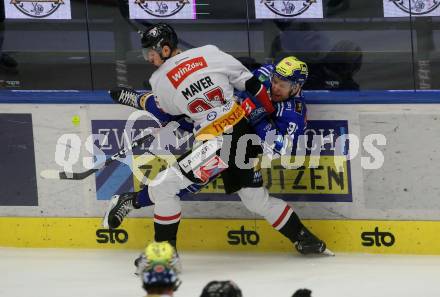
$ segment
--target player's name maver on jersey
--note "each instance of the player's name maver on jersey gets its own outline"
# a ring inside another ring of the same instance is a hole
[[[245,90],[245,82],[253,76],[240,62],[230,55],[223,52],[213,45],[205,46],[188,50],[170,58],[153,73],[150,82],[159,107],[165,112],[174,115],[184,114],[194,120],[196,130],[207,132],[217,131],[219,127],[224,127],[235,124],[244,116],[244,112],[240,111],[241,107],[235,104],[233,95],[234,89]]]
[[[205,76],[207,77],[202,78],[196,82],[191,84],[181,92],[184,97],[188,100],[198,93],[199,93],[214,85],[209,76]],[[221,98],[220,96],[219,99]]]

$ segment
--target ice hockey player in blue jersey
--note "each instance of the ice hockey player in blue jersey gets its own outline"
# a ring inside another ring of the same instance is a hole
[[[245,92],[238,93],[237,95],[242,98],[242,106],[246,113],[248,118],[256,133],[261,139],[264,145],[266,153],[271,153],[275,155],[283,155],[288,141],[290,141],[295,149],[300,135],[303,134],[306,125],[307,117],[307,109],[303,93],[302,88],[308,77],[308,69],[306,64],[295,57],[291,56],[283,59],[279,62],[275,64],[267,64],[254,71],[254,75],[261,81],[270,92],[271,98],[276,111],[270,117],[261,106],[256,99]]]

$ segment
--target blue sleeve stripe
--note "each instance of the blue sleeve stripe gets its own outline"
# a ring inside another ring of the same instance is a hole
[[[271,75],[270,74],[270,72],[266,69],[262,67],[262,68],[259,69],[260,72],[267,76]]]

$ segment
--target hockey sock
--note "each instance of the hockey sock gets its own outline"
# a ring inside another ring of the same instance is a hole
[[[303,227],[303,225],[299,218],[295,212],[293,212],[290,217],[286,223],[286,224],[278,231],[286,237],[293,243],[297,242],[298,240],[298,235],[300,231]]]
[[[178,228],[180,221],[179,222],[171,224],[166,225],[157,223],[156,222],[154,223],[155,235],[155,241],[158,242],[167,241],[176,248],[176,244],[177,234]]]

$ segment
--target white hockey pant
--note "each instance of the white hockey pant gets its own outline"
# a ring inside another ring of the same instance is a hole
[[[161,224],[170,224],[178,222],[181,217],[181,204],[180,199],[176,193],[192,184],[190,180],[182,175],[178,169],[174,167],[170,167],[163,171],[161,171],[148,187],[150,198],[154,204],[154,222]],[[262,216],[277,230],[281,229],[285,225],[293,211],[283,200],[270,196],[266,188],[260,187],[258,188],[241,188],[237,193],[244,204],[250,211]]]
[[[245,206],[251,211],[265,218],[276,230],[280,230],[286,223],[290,217],[293,212],[293,210],[288,206],[286,202],[280,199],[270,196],[268,190],[264,187],[257,188],[243,188],[237,192]]]
[[[154,222],[161,224],[172,224],[178,222],[181,217],[181,206],[180,199],[177,195],[181,189],[184,189],[193,183],[190,180],[182,175],[178,168],[174,167],[169,167],[158,174],[148,186],[148,192],[151,200],[154,204]]]

